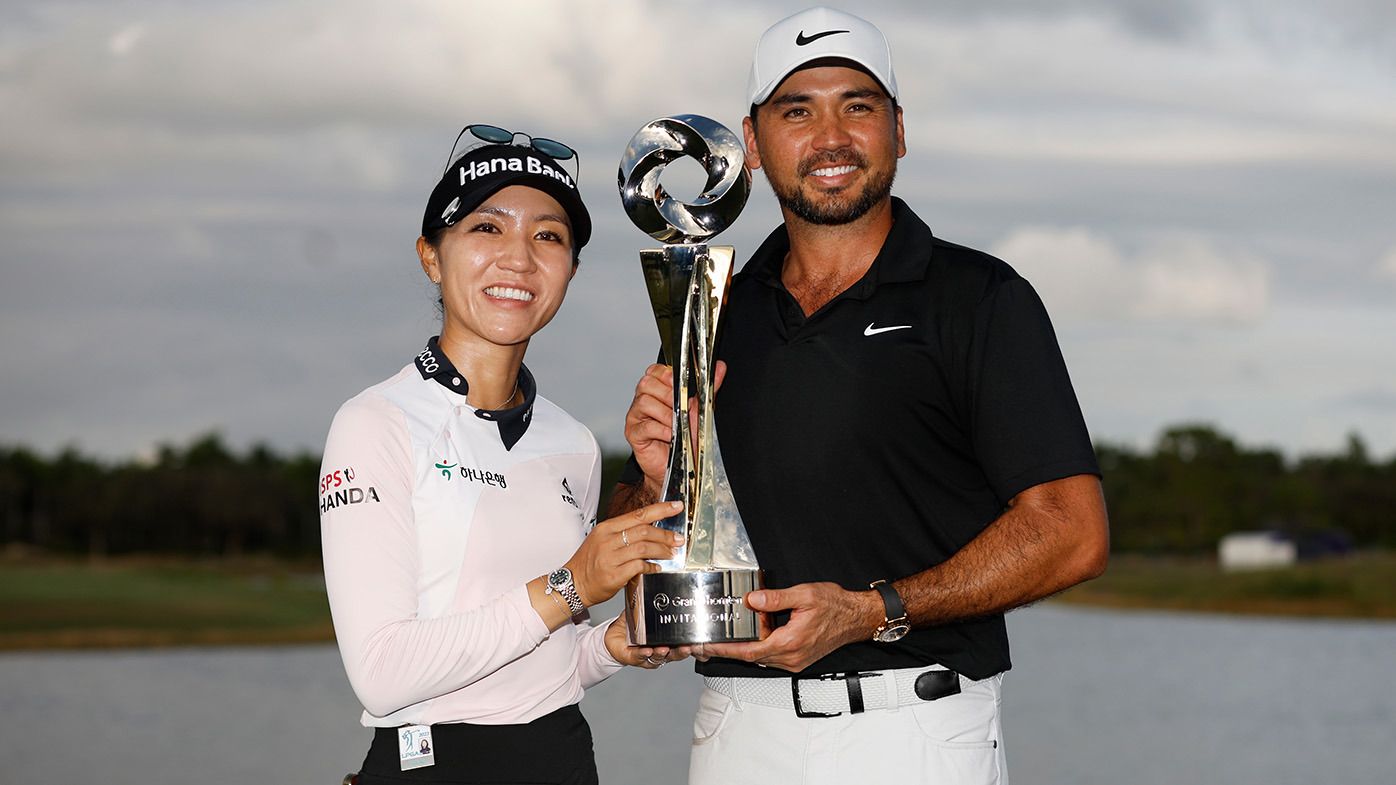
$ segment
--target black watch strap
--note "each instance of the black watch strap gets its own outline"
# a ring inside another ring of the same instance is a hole
[[[901,619],[906,616],[905,607],[899,595],[890,583],[885,580],[878,580],[869,585],[881,594],[885,608],[886,620],[891,621]]]

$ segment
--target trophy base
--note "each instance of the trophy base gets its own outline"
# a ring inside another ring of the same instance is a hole
[[[768,615],[748,609],[743,600],[746,593],[763,588],[761,570],[736,569],[701,571],[663,572],[639,575],[628,584],[625,594],[630,646],[670,646],[706,643],[753,641],[766,637],[771,629]]]

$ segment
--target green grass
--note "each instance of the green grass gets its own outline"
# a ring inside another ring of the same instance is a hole
[[[1233,572],[1223,572],[1213,559],[1169,559],[1114,555],[1104,576],[1060,595],[1063,601],[1127,608],[1149,607],[1196,611],[1371,618],[1396,618],[1396,553],[1380,552],[1303,563],[1286,568]]]
[[[190,561],[127,559],[96,562],[31,558],[0,560],[0,649],[279,643],[333,640],[333,633],[318,563],[294,565],[270,560]],[[1208,559],[1172,559],[1116,555],[1104,576],[1058,596],[1060,601],[1123,608],[1156,608],[1211,612],[1396,619],[1396,553],[1373,553],[1273,570],[1227,573]]]
[[[318,572],[271,562],[214,563],[126,560],[110,562],[49,561],[0,564],[0,649],[8,648],[292,642],[332,639],[323,582]]]

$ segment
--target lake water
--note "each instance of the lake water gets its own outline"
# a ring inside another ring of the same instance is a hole
[[[1013,613],[1008,620],[1017,667],[1005,679],[1005,737],[1012,781],[1018,785],[1276,785],[1322,783],[1389,785],[1396,782],[1396,623],[1309,621],[1092,610],[1048,604]],[[368,739],[335,649],[328,645],[280,648],[0,654],[0,781],[4,785],[99,782],[103,785],[179,785],[211,782],[334,785],[361,760]],[[624,672],[590,692],[582,706],[594,729],[602,781],[611,785],[661,785],[684,782],[691,714],[701,683],[686,663],[652,673]]]

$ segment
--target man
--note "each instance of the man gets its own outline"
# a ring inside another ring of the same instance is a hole
[[[734,495],[770,588],[747,595],[747,603],[784,623],[762,642],[702,646],[698,671],[707,678],[696,719],[691,783],[1006,782],[998,711],[1002,673],[1011,667],[1003,613],[1102,573],[1108,555],[1108,527],[1094,453],[1047,314],[1030,286],[1001,260],[939,239],[891,190],[898,160],[907,150],[889,49],[881,31],[860,18],[820,7],[785,19],[767,30],[757,46],[749,88],[751,115],[742,122],[750,168],[764,170],[785,218],[733,281],[718,353],[727,368],[715,409],[719,438]],[[671,375],[656,364],[640,382],[625,425],[634,456],[612,511],[654,499],[663,478],[670,431]]]

